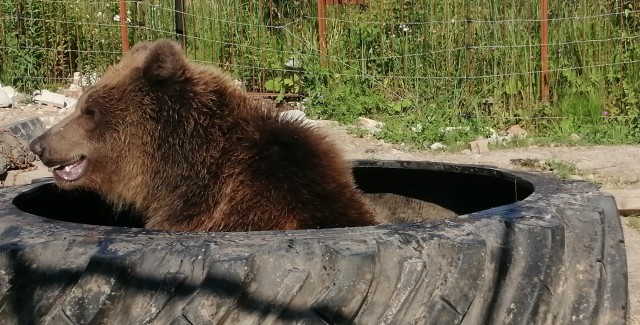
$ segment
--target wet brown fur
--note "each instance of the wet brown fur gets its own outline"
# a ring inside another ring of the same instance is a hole
[[[297,121],[283,121],[274,112],[264,110],[242,90],[232,85],[232,80],[218,70],[188,62],[177,43],[166,40],[137,44],[91,88],[80,99],[75,112],[38,139],[43,147],[42,160],[48,166],[63,164],[84,155],[88,161],[88,172],[75,183],[56,179],[58,186],[65,189],[82,188],[97,192],[118,208],[133,207],[145,216],[145,228],[178,231],[238,231],[359,226],[375,224],[374,220],[353,183],[350,167],[334,144],[318,131]]]

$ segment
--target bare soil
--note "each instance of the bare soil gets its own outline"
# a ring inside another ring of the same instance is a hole
[[[640,145],[577,147],[558,146],[554,147],[533,147],[499,150],[495,150],[482,154],[471,154],[453,153],[430,150],[414,150],[401,146],[388,144],[371,138],[360,138],[349,134],[345,129],[330,121],[317,121],[317,125],[328,132],[330,136],[342,146],[348,158],[390,159],[411,160],[424,160],[455,163],[485,165],[509,169],[541,171],[540,165],[550,161],[561,162],[576,166],[569,177],[590,180],[601,185],[602,190],[613,189],[631,189],[640,187]],[[640,231],[629,226],[626,219],[622,218],[628,261],[631,317],[628,324],[640,325]],[[0,125],[35,116],[40,116],[49,127],[61,120],[68,113],[64,112],[48,112],[36,109],[32,106],[18,109],[0,110]],[[542,164],[532,165],[512,162],[515,159],[536,161]]]

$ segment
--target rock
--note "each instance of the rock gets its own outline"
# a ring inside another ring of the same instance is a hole
[[[14,180],[13,185],[24,185],[31,184],[35,180],[45,178],[52,178],[52,174],[49,170],[34,169],[36,170],[26,171],[16,174]]]
[[[639,182],[639,179],[637,175],[631,174],[622,174],[618,176],[618,182],[622,184],[634,184]]]
[[[0,88],[0,108],[8,108],[12,106],[12,100],[4,90],[5,89]]]
[[[446,127],[440,128],[440,132],[444,132],[461,131],[469,131],[470,129],[470,127],[466,126],[455,127],[450,126]]]
[[[23,105],[29,101],[29,99],[27,95],[20,93],[16,93],[12,98],[12,106],[15,108],[17,108]]]
[[[0,175],[4,175],[6,173],[10,166],[10,162],[8,161],[7,157],[0,155]]]
[[[5,186],[11,186],[15,185],[15,179],[18,174],[24,172],[21,170],[14,170],[6,171],[5,169],[5,172],[1,173],[4,178],[2,181],[2,185]]]
[[[72,81],[72,85],[79,86],[80,86],[81,81],[82,77],[82,73],[80,72],[74,72]]]
[[[303,112],[299,110],[286,110],[288,111],[283,111],[278,114],[281,119],[284,120],[296,121],[297,120],[305,120],[307,115]]]
[[[8,97],[12,99],[17,95],[19,94],[13,87],[7,86],[3,86],[5,87],[1,87],[2,89]]]
[[[359,117],[357,120],[357,124],[363,129],[371,133],[376,133],[381,131],[384,126],[384,123],[363,117]]]
[[[74,109],[75,111],[75,107],[78,101],[76,98],[65,97],[65,110],[69,112],[73,112]]]
[[[525,138],[527,135],[527,131],[524,130],[521,126],[517,125],[513,125],[506,130],[507,135],[511,135],[512,137],[519,138]]]
[[[34,100],[42,104],[49,105],[59,108],[65,108],[65,101],[66,97],[64,95],[56,93],[46,90],[43,90],[34,92]]]
[[[581,140],[581,137],[577,134],[573,133],[569,136],[569,140],[573,142],[577,142]]]
[[[469,143],[469,146],[472,153],[476,154],[480,154],[484,153],[489,152],[489,140],[485,139],[479,139]]]
[[[469,149],[463,149],[460,153],[464,155],[471,155],[472,153],[473,152]]]
[[[314,120],[317,127],[318,126],[324,128],[337,128],[340,126],[339,122],[335,121],[327,120]]]
[[[86,75],[80,72],[75,72],[72,81],[72,85],[81,89],[92,85],[99,80],[99,76],[96,72],[92,72]]]
[[[233,82],[233,85],[238,88],[244,90],[245,90],[245,86],[243,82],[239,80],[235,79]]]
[[[487,138],[488,143],[493,144],[497,144],[502,141],[501,140],[496,134],[494,134],[490,136],[488,140]]]
[[[41,111],[45,112],[49,112],[56,113],[59,111],[59,108],[50,104],[46,103],[48,104],[43,104],[41,107]]]
[[[75,99],[79,98],[82,94],[82,90],[74,89],[66,89],[64,90],[63,91],[63,95],[67,97],[68,98],[75,98]],[[74,86],[73,84],[72,86]]]
[[[446,149],[447,147],[447,146],[439,142],[435,142],[437,143],[434,143],[429,147],[433,150],[439,150]]]
[[[293,57],[284,63],[284,65],[285,67],[294,69],[298,69],[302,68],[302,61],[299,59],[293,58]]]

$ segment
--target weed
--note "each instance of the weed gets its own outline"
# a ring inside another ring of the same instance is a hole
[[[581,172],[576,168],[574,164],[562,161],[552,160],[546,162],[545,167],[550,171],[557,175],[559,178],[566,179],[572,176],[581,174]]]
[[[637,230],[640,230],[640,215],[636,214],[637,215],[631,215],[627,217],[626,218],[627,221],[629,226]]]
[[[191,59],[217,65],[242,80],[247,90],[277,92],[281,101],[285,92],[304,94],[309,116],[351,123],[362,115],[387,123],[377,138],[422,148],[439,141],[457,150],[479,136],[488,136],[487,127],[501,131],[516,123],[525,128],[532,140],[521,140],[497,147],[555,143],[592,144],[639,143],[640,137],[640,64],[626,64],[640,59],[640,15],[630,1],[611,1],[553,2],[549,4],[554,17],[549,29],[549,77],[550,103],[540,103],[539,22],[531,17],[538,17],[539,1],[510,2],[490,1],[482,5],[465,0],[440,1],[430,0],[369,0],[366,6],[327,5],[326,62],[321,62],[317,18],[317,1],[276,0],[270,2],[229,0],[213,1],[190,1],[186,8],[184,48]],[[114,1],[30,0],[6,0],[0,3],[0,31],[2,38],[0,81],[26,91],[68,82],[74,71],[101,71],[121,57],[119,10]],[[129,38],[131,44],[144,40],[173,36],[175,31],[174,2],[169,0],[127,1]],[[590,19],[562,19],[579,15]]]

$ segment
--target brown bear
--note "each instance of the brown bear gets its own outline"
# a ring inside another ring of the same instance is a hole
[[[168,40],[137,43],[116,65],[109,68],[99,80],[81,96],[74,112],[33,141],[30,146],[46,166],[54,167],[54,182],[62,189],[83,189],[97,193],[117,209],[133,209],[143,216],[142,222],[149,229],[179,231],[240,231],[342,227],[371,225],[376,223],[353,181],[350,166],[336,146],[319,131],[299,120],[284,119],[274,111],[262,109],[260,103],[234,84],[231,78],[219,70],[189,61],[178,44]]]

